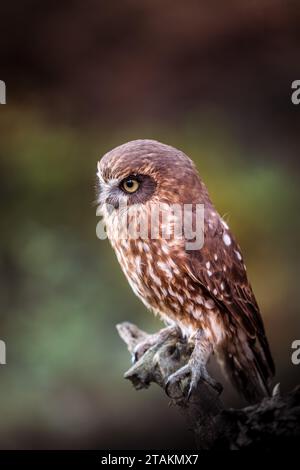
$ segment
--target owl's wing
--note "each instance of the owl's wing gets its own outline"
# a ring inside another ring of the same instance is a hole
[[[222,221],[218,214],[213,211],[205,215],[205,219],[204,244],[201,250],[186,251],[186,267],[192,279],[200,284],[207,294],[218,304],[220,311],[224,317],[224,322],[227,328],[237,333],[239,328],[246,334],[247,341],[256,357],[263,380],[267,383],[269,378],[273,376],[275,371],[273,360],[271,355],[260,312],[250,284],[248,280],[240,249],[226,224]]]

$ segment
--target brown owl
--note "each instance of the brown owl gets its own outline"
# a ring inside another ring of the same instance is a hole
[[[123,270],[133,290],[148,308],[158,315],[171,329],[175,325],[188,337],[194,348],[189,362],[169,378],[170,383],[190,375],[190,392],[196,387],[199,380],[203,380],[216,387],[216,382],[207,374],[206,365],[211,353],[215,353],[238,391],[250,402],[254,402],[269,394],[269,383],[274,373],[274,366],[259,309],[248,279],[240,248],[226,224],[214,207],[192,161],[182,152],[170,146],[151,140],[136,140],[120,146],[105,154],[98,164],[99,196],[98,201],[107,229],[107,233]],[[150,223],[145,231],[137,230],[133,236],[125,227],[149,222],[154,207],[170,208],[174,207],[189,208],[190,219],[194,219],[197,204],[203,207],[203,244],[197,250],[188,246],[185,233],[174,236],[175,217],[156,217],[156,236],[151,236]],[[140,219],[134,217],[138,209]]]

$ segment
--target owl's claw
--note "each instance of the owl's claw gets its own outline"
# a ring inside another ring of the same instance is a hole
[[[200,367],[196,372],[192,370],[191,373],[191,377],[188,394],[187,393],[187,397],[188,401],[195,390],[196,390],[200,380],[201,380],[205,383],[213,388],[218,394],[219,395],[221,394],[223,390],[223,386],[209,375],[207,371],[206,367]]]
[[[170,388],[176,384],[180,383],[183,379],[190,375],[190,380],[188,392],[186,396],[188,401],[195,390],[196,390],[198,385],[201,380],[210,386],[220,395],[223,389],[222,385],[212,378],[209,375],[205,366],[195,367],[189,363],[184,366],[171,375],[168,379],[165,387],[165,391],[170,398],[181,398],[181,396],[175,396],[170,393]]]
[[[223,389],[222,385],[212,378],[207,371],[206,366],[207,362],[212,351],[212,344],[206,337],[202,330],[198,330],[193,339],[194,341],[194,349],[187,364],[179,369],[168,378],[165,389],[168,396],[172,398],[181,398],[172,396],[169,393],[171,385],[174,385],[182,380],[189,375],[190,379],[189,387],[187,395],[188,400],[196,389],[200,380],[201,380],[213,388],[219,395]]]
[[[174,394],[171,394],[170,389],[172,386],[172,389],[175,384],[179,384],[186,376],[190,374],[190,369],[189,364],[186,364],[186,365],[177,370],[177,371],[169,376],[165,385],[165,391],[167,395],[171,398],[182,398],[183,394],[179,396],[174,396]]]

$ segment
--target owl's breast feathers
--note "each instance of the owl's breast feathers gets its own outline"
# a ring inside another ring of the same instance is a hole
[[[222,313],[217,300],[213,297],[217,290],[208,283],[202,284],[195,276],[192,269],[193,262],[196,252],[187,252],[185,248],[185,240],[181,238],[175,239],[171,237],[168,239],[161,238],[155,239],[122,239],[112,241],[119,262],[134,292],[148,308],[161,316],[163,320],[177,323],[188,336],[199,329],[203,329],[214,344],[222,342],[226,335]],[[205,271],[209,277],[211,273],[207,268],[208,262],[203,260]],[[199,255],[198,262],[201,257],[201,249]]]

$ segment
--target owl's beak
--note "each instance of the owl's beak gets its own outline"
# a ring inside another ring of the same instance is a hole
[[[98,193],[98,202],[101,206],[105,204],[105,205],[109,205],[114,207],[114,209],[118,209],[119,205],[119,203],[118,198],[116,194],[114,194],[115,187],[112,185],[108,183],[104,182],[102,178],[99,178]]]

